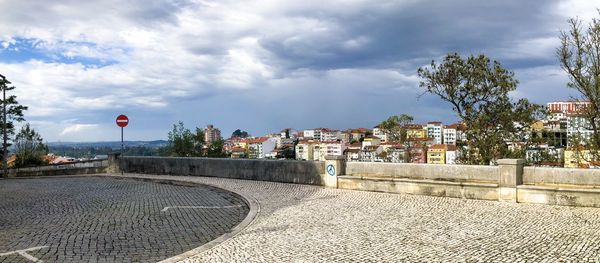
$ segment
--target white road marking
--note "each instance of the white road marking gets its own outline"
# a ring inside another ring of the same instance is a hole
[[[234,205],[230,206],[170,206],[166,207],[161,210],[163,212],[167,211],[169,209],[179,208],[186,209],[219,209],[232,208],[236,208],[243,207],[240,205]]]
[[[3,253],[0,253],[0,257],[4,256],[8,256],[14,254],[18,254],[25,258],[34,262],[42,263],[43,261],[40,260],[25,252],[30,251],[42,249],[47,247],[49,246],[37,246],[39,247],[35,247],[19,250],[11,251]]]

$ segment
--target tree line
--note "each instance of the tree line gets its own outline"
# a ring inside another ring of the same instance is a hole
[[[218,158],[227,157],[227,156],[223,148],[225,142],[221,139],[216,140],[208,144],[205,142],[204,129],[196,127],[193,131],[185,127],[183,122],[180,121],[176,124],[174,124],[172,129],[168,134],[168,144],[163,151],[169,156],[184,157],[209,157]]]

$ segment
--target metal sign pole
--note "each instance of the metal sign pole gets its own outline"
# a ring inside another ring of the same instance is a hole
[[[124,150],[123,137],[123,133],[124,127],[121,127],[121,157],[125,156],[124,155]],[[123,171],[124,170],[120,169],[121,170],[121,174],[123,175]]]
[[[121,150],[120,155],[121,157],[124,156],[124,134],[123,136],[124,130],[124,126],[125,128],[128,124],[129,120],[127,116],[122,114],[116,117],[116,123],[120,128],[121,126]],[[121,169],[121,173],[123,174],[123,172]]]

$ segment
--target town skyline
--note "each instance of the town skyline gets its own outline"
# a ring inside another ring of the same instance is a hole
[[[29,107],[26,120],[49,141],[109,141],[120,137],[120,131],[113,123],[118,114],[127,114],[132,121],[125,134],[127,140],[151,140],[164,138],[173,123],[182,120],[186,125],[201,127],[212,123],[226,134],[241,127],[252,134],[263,134],[281,127],[329,127],[334,128],[374,126],[389,116],[403,113],[413,115],[418,123],[432,120],[452,122],[457,119],[449,105],[430,95],[418,97],[423,91],[419,88],[416,69],[451,52],[463,54],[486,54],[514,72],[520,83],[517,90],[510,95],[516,98],[527,98],[536,103],[565,99],[578,94],[567,88],[568,78],[560,68],[555,52],[559,44],[559,31],[568,29],[567,19],[577,16],[587,23],[600,6],[592,1],[564,0],[537,2],[507,1],[463,1],[448,3],[433,1],[387,1],[374,5],[369,1],[308,3],[248,2],[244,5],[226,1],[184,2],[157,2],[126,5],[108,1],[89,1],[82,5],[66,6],[64,2],[7,1],[0,3],[0,8],[13,11],[0,19],[0,69],[17,88],[15,92],[21,103]]]

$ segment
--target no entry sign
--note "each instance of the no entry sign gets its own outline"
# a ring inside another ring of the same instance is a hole
[[[116,124],[120,127],[122,128],[127,126],[129,122],[129,120],[127,116],[125,115],[119,115],[116,119]]]

